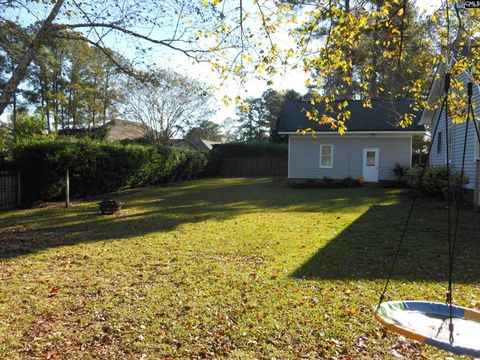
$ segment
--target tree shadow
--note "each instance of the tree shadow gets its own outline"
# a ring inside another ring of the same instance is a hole
[[[34,209],[0,214],[0,258],[7,259],[36,252],[43,249],[94,241],[121,240],[161,232],[171,231],[184,224],[198,223],[209,220],[226,220],[242,214],[267,211],[273,209],[281,211],[312,212],[338,212],[371,203],[378,199],[384,199],[390,196],[380,189],[338,189],[332,190],[288,189],[268,178],[246,179],[223,179],[213,178],[187,182],[170,186],[145,188],[140,191],[129,191],[108,196],[126,202],[120,216],[100,215],[97,204],[91,200],[79,203],[74,207],[67,210],[59,207]]]
[[[336,237],[331,240],[291,275],[296,278],[344,280],[369,280],[386,279],[394,257],[407,216],[407,201],[399,204],[372,207]],[[434,282],[447,280],[448,268],[448,224],[445,204],[426,199],[422,199],[412,218],[392,277],[397,280]],[[478,245],[478,236],[480,229],[478,215],[469,210],[461,210],[454,265],[455,281],[459,283],[470,283],[477,282],[480,275],[478,264],[480,249]]]

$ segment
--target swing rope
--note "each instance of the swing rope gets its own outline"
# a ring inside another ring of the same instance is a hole
[[[453,58],[449,59],[450,45],[450,34],[449,1],[445,0],[446,4],[447,36],[446,57],[447,61],[444,88],[445,95],[442,104],[439,116],[434,129],[427,154],[427,161],[429,161],[433,144],[436,136],[442,113],[445,109],[446,158],[447,182],[448,246],[448,288],[446,296],[446,306],[448,306],[449,330],[449,338],[450,346],[453,346],[454,340],[454,331],[453,314],[454,310],[453,301],[453,268],[455,255],[455,251],[458,237],[458,228],[460,216],[460,208],[462,201],[463,181],[465,173],[465,165],[469,125],[470,121],[473,121],[476,135],[473,139],[480,145],[480,130],[476,118],[472,103],[473,89],[473,79],[471,66],[469,72],[467,115],[464,138],[461,169],[457,192],[455,194],[451,181],[451,169],[450,162],[453,154],[450,154],[450,145],[451,145],[449,121],[449,95],[451,78],[450,67],[450,62]],[[426,170],[427,163],[422,169],[418,182],[417,191],[414,195],[407,217],[387,279],[376,310],[378,312],[383,301],[401,250],[417,199]],[[452,230],[452,215],[451,210],[452,204],[452,200],[455,200],[455,211],[453,233]],[[474,154],[476,159],[480,154]]]
[[[409,210],[405,224],[403,228],[397,248],[395,254],[394,259],[390,268],[384,288],[380,297],[377,309],[378,310],[385,298],[385,295],[387,290],[402,247],[411,219],[420,191],[420,186],[417,186],[415,195],[413,197]],[[426,159],[429,159],[440,121],[437,121],[434,130],[432,134],[432,138],[428,149]],[[426,170],[427,166],[423,166],[421,173],[417,180],[420,183],[424,177]],[[445,98],[441,105],[440,115],[444,109],[447,99]]]
[[[452,257],[452,242],[451,219],[451,203],[452,199],[450,181],[450,139],[448,115],[449,110],[448,103],[448,97],[450,85],[450,73],[447,73],[445,77],[445,95],[446,99],[445,114],[445,126],[446,148],[446,159],[447,181],[447,211],[448,245],[448,260],[449,264],[448,275],[448,290],[446,296],[446,302],[449,306],[449,333],[450,331],[449,339],[451,345],[454,340],[453,333],[454,331],[452,305],[452,279],[453,279],[451,263],[453,262]]]
[[[458,228],[460,216],[461,196],[463,188],[463,180],[465,173],[465,165],[469,125],[470,121],[473,121],[476,134],[476,139],[480,142],[480,130],[476,121],[475,115],[472,102],[473,90],[473,85],[472,81],[468,81],[468,106],[463,147],[461,170],[457,196],[455,198],[455,205],[454,226],[452,232],[452,216],[451,212],[452,194],[452,187],[450,181],[451,171],[450,164],[450,148],[448,113],[448,98],[450,87],[451,76],[448,72],[445,76],[445,96],[440,111],[439,119],[436,123],[428,150],[426,159],[430,159],[432,149],[434,141],[437,135],[439,123],[445,109],[446,152],[447,184],[448,239],[448,289],[446,297],[446,303],[449,308],[449,340],[452,345],[454,341],[453,306],[452,285],[453,287],[453,269],[455,254],[455,250],[458,237]],[[383,302],[395,267],[398,261],[399,256],[413,212],[418,196],[421,187],[417,185],[417,192],[413,197],[407,217],[387,279],[377,307],[377,312]],[[418,180],[421,183],[426,171],[426,165],[425,165]]]

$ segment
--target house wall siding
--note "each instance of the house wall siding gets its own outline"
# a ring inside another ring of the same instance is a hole
[[[289,144],[289,178],[319,178],[328,177],[336,179],[342,179],[348,177],[357,178],[363,175],[363,148],[379,148],[379,180],[397,179],[392,170],[397,163],[403,166],[411,167],[411,136],[399,137],[376,136],[352,137],[346,135],[342,136],[325,136],[317,135],[315,139],[308,135],[290,135]],[[320,168],[320,144],[333,144],[333,168]]]
[[[438,108],[435,112],[433,117],[432,132],[435,127],[436,123],[440,120],[437,131],[442,133],[441,147],[441,151],[438,153],[438,134],[433,140],[433,144],[430,159],[430,164],[434,166],[446,165],[446,136],[445,109]],[[451,138],[452,143],[451,148],[451,163],[457,171],[461,170],[466,127],[466,122],[455,125],[450,117],[448,120],[448,128]],[[470,189],[474,189],[475,181],[477,181],[476,166],[477,155],[475,142],[477,141],[474,124],[471,122],[469,125],[465,161],[465,174],[469,177],[469,182],[466,187]],[[477,126],[480,131],[480,122],[477,120],[480,119],[480,94],[478,86],[474,85],[472,101],[477,104],[477,108],[475,111],[477,122]],[[457,78],[465,83],[465,89],[467,89],[468,76],[464,73]],[[466,90],[465,90],[464,96],[467,97]]]

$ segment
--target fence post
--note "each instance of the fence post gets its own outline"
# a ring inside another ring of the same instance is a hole
[[[66,198],[65,200],[66,202],[65,207],[68,208],[70,207],[70,197],[69,180],[69,171],[67,167],[66,172],[66,189],[65,194]]]
[[[22,203],[21,188],[21,170],[18,170],[17,173],[17,206],[20,207]]]
[[[479,211],[480,209],[480,160],[477,160],[476,163],[476,178],[474,194],[474,209],[475,211]]]

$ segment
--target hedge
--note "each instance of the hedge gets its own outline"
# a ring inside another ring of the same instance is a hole
[[[320,179],[290,179],[286,180],[286,186],[292,188],[306,189],[311,188],[327,189],[344,188],[348,188],[359,187],[363,186],[363,182],[358,179],[354,179],[349,177],[342,179],[333,179],[328,177],[324,177]]]
[[[63,196],[65,183],[64,178],[66,169],[69,168],[70,180],[70,196],[77,197],[93,195],[111,192],[130,187],[166,183],[178,180],[201,176],[205,171],[209,156],[203,152],[196,152],[171,148],[137,145],[125,145],[89,140],[62,139],[64,140],[34,140],[17,144],[13,150],[13,158],[16,165],[22,171],[23,185],[26,195],[26,202],[55,199]]]

